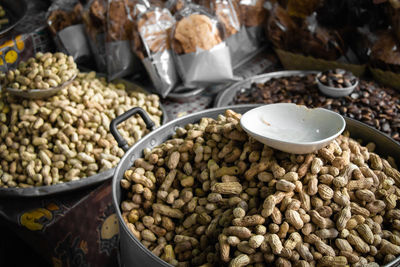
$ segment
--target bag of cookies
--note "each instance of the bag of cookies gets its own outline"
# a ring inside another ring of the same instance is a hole
[[[56,0],[49,8],[47,14],[47,21],[48,27],[53,36],[53,38],[58,50],[72,56],[78,64],[83,64],[88,63],[91,57],[91,53],[82,22],[81,14],[82,10],[82,5],[76,0]]]
[[[188,4],[175,15],[176,23],[171,35],[171,43],[178,72],[183,81],[185,87],[189,88],[205,86],[231,81],[233,78],[233,74],[230,53],[225,41],[225,31],[222,23],[199,6],[192,4]]]
[[[169,10],[165,8],[156,7],[152,7],[138,16],[136,26],[133,37],[133,48],[135,52],[142,61],[157,93],[164,97],[174,88],[178,80],[169,40],[169,36],[172,28],[175,24],[175,19],[171,14]]]
[[[136,4],[134,1],[124,0],[108,0],[107,7],[107,20],[106,29],[105,48],[107,69],[107,76],[109,80],[112,80],[126,76],[140,71],[141,67],[140,61],[130,48],[130,36],[135,24],[130,17],[130,10],[134,9]]]
[[[241,27],[240,14],[239,6],[238,1],[232,0],[202,0],[198,3],[203,6],[209,9],[214,16],[224,25],[226,36],[226,43],[230,51],[232,64],[234,67],[255,50],[249,39],[249,37],[244,27]]]
[[[89,44],[97,67],[97,71],[101,72],[106,73],[107,69],[107,63],[105,49],[105,39],[107,16],[107,0],[87,0],[86,4],[83,6],[82,15],[82,19],[84,23],[85,29],[88,39]]]

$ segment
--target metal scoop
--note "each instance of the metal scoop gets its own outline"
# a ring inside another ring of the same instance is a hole
[[[72,83],[77,75],[76,73],[71,79],[67,81],[56,87],[54,87],[47,89],[31,89],[23,90],[11,88],[7,87],[6,90],[7,91],[11,94],[15,96],[16,96],[29,99],[42,99],[50,97],[56,94],[67,86]]]

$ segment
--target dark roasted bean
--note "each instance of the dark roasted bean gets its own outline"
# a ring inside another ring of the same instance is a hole
[[[345,116],[359,120],[380,130],[392,136],[395,140],[400,141],[400,102],[397,92],[388,88],[384,88],[373,82],[360,80],[359,84],[350,96],[334,99],[320,94],[315,81],[315,75],[308,75],[304,77],[295,76],[277,79],[272,79],[263,84],[253,84],[251,88],[240,90],[237,94],[234,100],[234,104],[257,103],[267,103],[290,102],[311,107],[321,107],[336,111]]]

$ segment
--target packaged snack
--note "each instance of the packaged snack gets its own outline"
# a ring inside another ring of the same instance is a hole
[[[344,55],[346,51],[345,45],[343,40],[339,33],[335,30],[326,28],[319,25],[316,19],[316,13],[311,14],[313,15],[308,16],[305,20],[299,33],[299,38],[301,42],[301,49],[303,54],[312,56],[318,58],[329,60],[336,60],[340,57]]]
[[[240,14],[242,24],[246,26],[247,27],[260,26],[264,21],[266,17],[267,12],[263,5],[264,5],[265,1],[266,0],[240,0],[239,3],[240,10],[241,16]]]
[[[77,63],[84,64],[90,61],[91,53],[82,22],[81,14],[82,12],[82,5],[76,0],[55,0],[47,12],[47,23],[50,30],[58,50],[72,56]]]
[[[300,42],[298,33],[300,29],[293,19],[289,16],[288,12],[284,9],[278,4],[275,4],[272,9],[266,25],[266,30],[268,37],[269,41],[277,48],[294,52],[300,51]]]
[[[237,2],[239,7],[241,30],[239,32],[239,41],[242,45],[239,47],[246,50],[241,53],[243,54],[242,59],[250,56],[263,46],[265,40],[265,36],[263,26],[267,17],[267,10],[264,8],[265,0],[232,0]]]
[[[100,72],[107,73],[107,65],[105,43],[105,39],[107,16],[107,0],[88,0],[84,6],[82,12],[82,20],[83,20],[89,43],[94,58],[96,63],[97,69]]]
[[[395,37],[392,31],[385,31],[379,35],[379,39],[373,45],[370,57],[370,63],[372,67],[381,69],[386,71],[390,71],[396,73],[400,73],[400,54],[399,43]]]
[[[108,79],[111,80],[129,75],[139,71],[140,67],[140,60],[138,59],[130,48],[130,43],[129,38],[134,26],[133,20],[129,19],[130,13],[130,9],[134,8],[134,2],[126,0],[108,0],[107,7],[107,21],[106,30],[105,47]]]
[[[226,36],[227,38],[232,35],[237,33],[240,29],[241,24],[240,21],[240,12],[238,2],[234,0],[206,0],[204,1],[200,1],[200,4],[210,10],[212,14],[216,16],[219,21],[224,25],[225,29]]]
[[[171,14],[169,10],[165,8],[153,7],[138,16],[136,26],[134,33],[133,48],[135,52],[142,61],[153,84],[157,93],[164,97],[174,88],[178,80],[169,40],[169,36],[172,28],[175,24],[175,19]]]
[[[196,5],[189,4],[174,16],[177,22],[172,31],[171,37],[172,47],[175,55],[178,71],[186,87],[204,86],[214,84],[230,81],[233,77],[231,59],[228,48],[225,42],[225,31],[222,23],[202,8]]]
[[[312,14],[317,8],[320,3],[320,0],[288,0],[287,9],[290,16],[301,18],[303,19]]]
[[[173,15],[179,11],[185,6],[186,2],[185,0],[169,0],[165,3],[165,7],[168,8]]]

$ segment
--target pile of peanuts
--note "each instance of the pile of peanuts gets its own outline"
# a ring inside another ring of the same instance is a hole
[[[68,56],[60,52],[53,54],[49,52],[45,53],[38,52],[34,57],[30,58],[25,62],[20,62],[17,69],[13,70],[9,70],[6,74],[4,83],[5,87],[22,90],[35,89],[47,89],[59,86],[66,82],[71,80],[78,72],[77,66],[72,56]]]
[[[118,147],[109,130],[111,120],[136,106],[142,107],[156,124],[160,125],[162,113],[159,107],[159,97],[155,95],[125,91],[125,84],[117,84],[107,83],[104,78],[98,79],[95,72],[78,74],[77,78],[57,95],[44,100],[26,100],[13,97],[4,92],[0,96],[0,187],[25,187],[51,185],[71,181],[90,176],[114,167],[123,155],[124,151]],[[145,124],[141,117],[137,116],[129,119],[118,127],[121,134],[131,145],[148,132]]]
[[[240,127],[240,114],[228,110],[216,119],[202,118],[198,124],[190,124],[183,128],[178,128],[174,136],[157,147],[143,150],[144,157],[136,160],[133,167],[125,172],[121,185],[126,195],[121,205],[122,216],[127,226],[136,238],[155,255],[175,266],[209,266],[228,265],[233,267],[252,266],[376,266],[393,261],[400,253],[400,210],[398,206],[400,175],[395,166],[393,158],[384,159],[376,155],[374,142],[363,147],[345,133],[327,146],[311,154],[297,155],[280,152],[258,142],[247,135]]]

